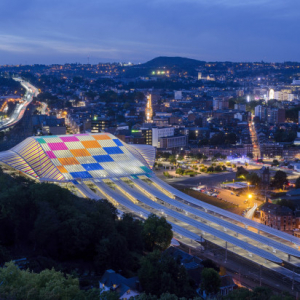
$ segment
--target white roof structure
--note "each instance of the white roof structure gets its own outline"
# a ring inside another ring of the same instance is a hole
[[[60,136],[45,136],[28,138],[10,150],[0,153],[0,162],[18,170],[32,178],[43,181],[63,183],[68,182],[74,184],[78,193],[86,197],[96,200],[104,198],[113,203],[119,211],[131,212],[141,218],[147,218],[152,213],[165,216],[167,221],[171,224],[174,232],[178,235],[197,242],[207,239],[211,242],[236,253],[256,262],[258,258],[278,264],[292,256],[297,260],[300,256],[300,252],[291,243],[300,246],[300,239],[264,225],[193,198],[177,190],[155,176],[152,170],[155,158],[155,148],[147,145],[129,145],[109,133],[99,133],[97,134],[79,134]],[[235,182],[234,187],[241,188],[246,186]],[[95,186],[96,192],[90,188],[90,184]],[[256,233],[254,229],[261,232]]]

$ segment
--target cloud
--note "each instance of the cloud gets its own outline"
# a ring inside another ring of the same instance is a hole
[[[139,62],[147,60],[159,55],[171,55],[191,57],[203,60],[289,60],[300,60],[299,55],[295,49],[299,49],[300,41],[294,37],[300,34],[299,20],[300,14],[300,2],[289,0],[154,0],[145,1],[135,0],[63,0],[27,0],[25,6],[23,0],[15,0],[10,3],[6,1],[0,1],[0,63],[5,64],[7,59],[16,62],[34,59],[48,63],[60,61],[85,60],[88,54],[96,60],[115,60]]]

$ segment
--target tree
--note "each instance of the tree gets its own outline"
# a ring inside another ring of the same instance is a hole
[[[255,300],[266,299],[270,299],[270,298],[272,295],[272,290],[270,288],[262,286],[258,286],[260,287],[256,287],[253,291],[251,299]]]
[[[151,214],[144,223],[142,234],[143,234],[144,245],[146,250],[151,251],[156,247],[157,247],[162,250],[164,250],[168,248],[171,242],[173,235],[172,230],[172,226],[168,223],[164,217],[159,217],[153,214]]]
[[[293,201],[286,199],[280,199],[282,200],[278,200],[276,203],[277,205],[287,207],[291,209],[293,211],[297,210],[296,209],[295,203]]]
[[[217,172],[222,172],[223,171],[222,167],[218,165],[219,166],[216,166],[214,170]]]
[[[169,162],[173,164],[176,164],[176,159],[174,155],[170,155],[172,156],[169,156]]]
[[[211,260],[210,259],[206,259],[202,261],[202,264],[204,268],[211,268],[215,270],[215,271],[219,273],[220,272],[220,268]]]
[[[60,299],[64,300],[73,299],[97,299],[96,294],[99,298],[99,290],[95,290],[87,292],[80,290],[78,279],[74,278],[70,275],[64,276],[64,274],[53,269],[51,270],[45,270],[40,273],[34,273],[27,270],[21,270],[12,262],[5,264],[4,268],[0,268],[0,283],[1,281],[0,290],[1,298],[6,299],[26,300],[39,299]]]
[[[201,277],[201,289],[206,292],[207,295],[213,294],[213,295],[218,293],[219,289],[220,289],[221,281],[219,274],[213,269],[211,268],[205,268],[202,270]]]
[[[183,175],[184,174],[184,170],[181,168],[177,168],[176,170],[176,174]]]
[[[288,184],[287,176],[286,172],[280,170],[275,173],[274,177],[271,182],[271,186],[277,188],[283,188],[283,184],[284,185]]]
[[[295,184],[295,188],[300,188],[300,176],[296,179]]]
[[[211,172],[211,173],[215,171],[214,167],[211,165],[211,166],[207,168],[207,172]]]
[[[184,296],[188,298],[195,294],[191,287],[186,269],[181,263],[179,259],[175,261],[175,259],[166,253],[162,254],[158,251],[154,251],[141,259],[141,267],[138,273],[139,279],[142,286],[146,293],[159,296],[164,293],[168,292],[174,294],[179,297],[183,297]]]
[[[247,157],[250,157],[248,158],[253,159],[253,155],[250,151],[248,154],[247,152]]]
[[[249,183],[250,181],[251,186],[252,185],[258,186],[261,182],[261,178],[258,175],[258,174],[254,172],[249,172],[251,173],[247,174],[246,179]]]
[[[246,176],[247,176],[249,172],[242,166],[238,167],[237,168],[236,177],[239,178],[244,178],[242,177],[246,178]]]
[[[240,288],[235,290],[234,290],[230,292],[227,296],[225,296],[224,300],[246,300],[251,299],[252,292],[249,290],[245,288]]]

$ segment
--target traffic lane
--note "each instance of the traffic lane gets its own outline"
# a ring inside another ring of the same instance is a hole
[[[231,181],[236,178],[235,172],[225,172],[227,173],[207,174],[200,174],[194,177],[185,177],[185,176],[173,178],[167,178],[163,175],[158,173],[157,176],[161,179],[165,181],[167,183],[173,186],[178,186],[183,187],[181,186],[190,187],[195,187],[199,185],[206,185],[210,187],[215,186],[217,186],[227,181]]]

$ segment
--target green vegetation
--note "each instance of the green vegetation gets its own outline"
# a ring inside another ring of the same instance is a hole
[[[189,277],[185,268],[181,265],[180,260],[175,260],[170,256],[156,251],[141,259],[141,267],[139,271],[139,280],[145,291],[148,294],[159,296],[164,293],[169,292],[178,296],[179,298],[184,296],[188,298],[195,296],[195,293],[189,281]]]
[[[258,174],[254,172],[251,172],[246,175],[246,180],[252,185],[258,186],[261,182],[261,179]]]
[[[296,210],[296,206],[294,202],[290,200],[286,199],[283,199],[276,201],[275,204],[286,207],[290,208],[293,212],[294,211]]]
[[[223,146],[224,144],[227,145],[236,144],[237,140],[237,137],[235,133],[227,133],[221,132],[217,132],[209,139],[200,139],[198,145],[202,146],[204,145],[208,145],[217,146],[222,144]],[[220,157],[222,158],[227,156],[225,156],[221,155]]]
[[[257,287],[252,291],[249,290],[245,288],[242,288],[234,290],[222,299],[227,300],[261,300],[259,299],[268,300],[291,300],[296,299],[285,292],[281,295],[273,295],[273,294],[270,288],[265,287],[261,286],[263,287]]]
[[[249,172],[242,166],[238,167],[237,166],[236,178],[242,179],[246,179],[246,175],[247,176]]]
[[[220,277],[217,271],[212,268],[205,268],[202,270],[201,277],[201,289],[206,291],[206,294],[211,295],[209,294],[214,294],[218,293],[219,289],[220,289],[221,281]]]
[[[21,270],[12,262],[6,263],[4,268],[0,268],[0,291],[1,299],[30,300],[40,299],[47,300],[58,299],[66,300],[70,299],[79,300],[99,299],[99,289],[92,289],[88,291],[79,290],[79,280],[69,275],[65,276],[63,273],[55,271],[54,269],[49,270],[45,270],[39,273],[34,273],[27,270]]]
[[[276,142],[293,142],[297,136],[297,132],[294,130],[277,129],[274,136]]]
[[[191,176],[191,177],[197,175],[195,174],[199,174],[198,173],[194,171],[189,169],[187,170],[185,170],[181,168],[177,168],[176,170],[176,174],[182,175],[186,175]]]
[[[125,214],[122,219],[118,219],[116,210],[107,200],[97,201],[80,198],[74,195],[69,191],[53,184],[37,183],[20,176],[13,178],[0,170],[0,263],[16,258],[25,257],[30,257],[29,267],[33,270],[38,272],[46,268],[53,268],[71,274],[76,268],[80,275],[86,270],[86,266],[92,264],[94,273],[101,274],[108,268],[122,270],[125,275],[138,270],[139,266],[139,260],[145,250],[150,251],[154,249],[165,249],[170,243],[172,236],[171,226],[164,219],[152,215],[144,222]]]
[[[271,182],[271,186],[273,187],[282,189],[284,185],[288,184],[287,176],[286,172],[279,170],[278,172],[277,170]]]
[[[171,242],[173,235],[172,230],[172,226],[167,222],[165,218],[160,218],[152,213],[144,223],[142,230],[142,235],[144,242],[144,248],[148,251],[152,251],[156,249],[164,250],[168,248]]]
[[[295,188],[300,188],[300,176],[296,179],[295,184]]]
[[[163,175],[167,178],[171,178],[173,177],[169,174],[170,173],[166,171],[162,173],[164,174]]]

